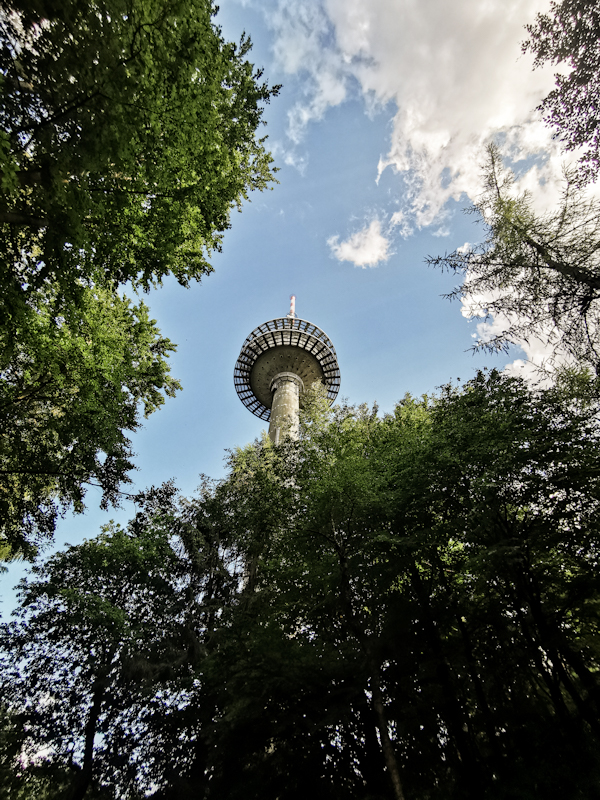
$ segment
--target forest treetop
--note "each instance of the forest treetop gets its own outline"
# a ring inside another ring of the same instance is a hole
[[[0,768],[11,796],[82,797],[228,798],[357,798],[361,800],[496,800],[564,796],[589,800],[600,778],[597,756],[600,727],[598,588],[600,461],[597,394],[590,380],[532,392],[521,380],[491,372],[427,398],[406,397],[383,419],[368,406],[328,408],[318,398],[304,416],[302,439],[275,447],[266,439],[232,453],[228,477],[205,485],[195,499],[178,501],[170,484],[138,496],[138,513],[125,530],[116,526],[39,564],[21,588],[21,604],[12,623],[1,627],[4,720],[0,735]],[[38,755],[20,762],[18,752]]]
[[[252,189],[263,189],[273,178],[270,157],[257,133],[264,105],[279,89],[268,87],[246,57],[251,43],[243,37],[239,45],[225,41],[211,19],[216,11],[210,0],[112,0],[30,4],[12,1],[0,17],[0,168],[2,177],[0,211],[2,253],[13,254],[18,264],[12,277],[16,287],[38,288],[47,280],[54,280],[68,296],[80,282],[105,278],[117,283],[131,282],[146,288],[171,272],[182,285],[212,270],[206,256],[220,245],[224,229],[228,228],[231,208],[239,205]],[[2,279],[9,286],[10,270]]]
[[[556,86],[543,100],[537,109],[542,112],[547,123],[554,128],[557,136],[567,151],[580,151],[578,177],[579,183],[596,182],[600,162],[600,131],[598,125],[598,111],[600,99],[600,9],[597,3],[586,0],[553,0],[550,4],[550,13],[537,14],[535,23],[527,26],[530,38],[523,43],[523,51],[534,53],[534,66],[539,67],[548,62],[555,65],[566,65],[570,68],[566,74],[562,71],[555,74]]]

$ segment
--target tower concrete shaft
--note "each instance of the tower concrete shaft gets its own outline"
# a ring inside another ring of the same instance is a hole
[[[291,372],[283,372],[275,376],[271,383],[272,400],[269,429],[269,437],[274,444],[279,444],[282,438],[298,439],[299,429],[299,419],[300,397],[304,390],[304,384],[299,376]]]

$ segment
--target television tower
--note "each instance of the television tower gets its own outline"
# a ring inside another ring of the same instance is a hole
[[[299,424],[299,410],[303,395],[314,382],[322,382],[326,388],[329,401],[333,402],[338,394],[340,383],[340,373],[335,349],[331,341],[321,329],[309,322],[295,317],[295,296],[291,296],[290,313],[285,317],[273,319],[254,329],[244,342],[234,370],[234,384],[241,401],[254,414],[264,420],[269,420],[269,437],[274,444],[278,444],[285,436],[297,440]]]

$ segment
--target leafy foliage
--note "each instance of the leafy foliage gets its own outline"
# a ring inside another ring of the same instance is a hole
[[[270,158],[256,134],[262,112],[260,105],[278,91],[260,83],[260,75],[246,59],[251,42],[244,38],[239,46],[225,42],[210,18],[215,12],[209,0],[118,0],[23,3],[12,0],[0,18],[1,143],[0,246],[5,262],[2,284],[37,291],[51,278],[61,295],[71,296],[83,282],[104,276],[117,283],[131,282],[146,286],[172,272],[182,285],[212,270],[205,255],[220,245],[222,233],[229,225],[230,208],[238,205],[251,189],[264,188],[271,179]]]
[[[566,64],[569,68],[568,74],[560,73],[555,74],[556,86],[540,104],[539,109],[544,115],[547,123],[553,127],[567,150],[584,149],[580,157],[579,179],[583,182],[595,182],[600,164],[600,139],[598,111],[600,104],[600,10],[596,3],[585,0],[563,0],[549,4],[552,14],[537,14],[535,24],[526,26],[530,37],[523,45],[523,50],[532,52],[535,56],[534,66],[538,67],[548,62],[558,65]]]
[[[57,515],[69,506],[80,512],[87,483],[97,483],[103,490],[103,504],[114,503],[132,465],[128,433],[140,427],[139,407],[149,414],[180,386],[168,375],[167,357],[174,347],[159,331],[143,303],[131,304],[117,287],[147,289],[171,274],[184,286],[213,270],[208,259],[230,224],[230,213],[252,190],[265,188],[273,179],[270,156],[257,134],[263,107],[278,90],[267,86],[247,58],[251,43],[246,37],[237,45],[225,41],[211,19],[216,11],[210,0],[64,0],[57,2],[8,0],[0,14],[0,477],[0,546],[32,547],[52,535]]]
[[[74,714],[89,720],[102,659],[88,657],[96,639],[115,649],[100,736],[92,747],[95,781],[114,796],[154,788],[154,797],[303,797],[423,799],[479,798],[599,797],[598,752],[600,737],[598,586],[600,479],[597,391],[593,383],[575,397],[566,385],[533,393],[519,381],[490,372],[459,388],[447,386],[435,398],[405,399],[383,420],[367,407],[307,410],[300,441],[274,446],[267,439],[231,455],[229,478],[204,488],[198,499],[174,506],[170,489],[151,492],[127,533],[115,531],[49,562],[26,588],[18,621],[5,629],[7,660],[5,690],[12,714],[24,712],[35,697],[56,697],[27,720],[25,742],[52,742],[46,758],[57,767],[82,771],[83,730],[71,721]],[[68,645],[79,668],[70,669],[55,655]],[[56,717],[52,730],[74,731],[68,748],[47,726]],[[135,651],[146,666],[137,672],[125,669]],[[114,752],[128,753],[127,768],[110,760]],[[186,648],[182,625],[193,631],[193,649]],[[9,670],[27,659],[26,679]]]
[[[48,789],[42,778],[46,774],[52,787],[56,773],[70,772],[66,794],[82,798],[92,787],[126,791],[151,787],[171,758],[186,757],[186,739],[181,730],[174,735],[171,718],[179,716],[188,704],[195,681],[191,668],[198,660],[203,616],[194,599],[201,592],[192,566],[175,536],[165,537],[161,527],[174,517],[173,490],[169,485],[136,498],[142,507],[127,531],[111,525],[97,538],[52,557],[45,565],[33,567],[34,581],[22,585],[22,618],[6,628],[12,654],[12,667],[8,674],[5,702],[20,703],[25,742],[20,764],[11,762],[15,786],[27,785],[32,777]],[[165,749],[164,732],[170,735]]]
[[[533,211],[528,194],[516,195],[512,187],[514,180],[512,173],[504,167],[497,147],[490,146],[484,171],[486,191],[470,211],[480,216],[487,232],[482,244],[457,250],[450,254],[428,258],[428,264],[462,275],[463,281],[448,297],[461,299],[473,315],[489,318],[498,316],[503,324],[503,330],[479,342],[477,346],[493,351],[506,349],[512,343],[526,342],[538,337],[554,345],[555,354],[550,360],[554,362],[565,356],[581,366],[597,372],[600,366],[599,311],[600,287],[600,210],[596,201],[586,199],[574,184],[572,176],[567,173],[562,200],[557,210],[544,215],[538,215]]]
[[[11,336],[0,336],[0,479],[0,541],[26,549],[52,535],[58,512],[72,503],[76,510],[82,510],[86,484],[95,483],[103,489],[103,506],[118,500],[121,483],[129,483],[128,472],[133,467],[130,441],[125,434],[140,427],[139,405],[148,416],[165,401],[162,393],[172,396],[180,385],[170,376],[166,359],[175,346],[161,336],[144,303],[135,306],[109,289],[88,288],[83,291],[78,306],[64,309],[64,315],[55,313],[55,295],[47,291],[38,307],[26,306],[13,316]]]

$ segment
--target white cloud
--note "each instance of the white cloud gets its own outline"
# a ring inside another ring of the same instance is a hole
[[[550,6],[547,0],[413,0],[277,0],[277,8],[268,15],[276,36],[275,57],[286,73],[301,75],[306,96],[290,112],[288,133],[293,142],[299,143],[308,124],[348,97],[352,86],[358,87],[368,108],[393,101],[397,109],[386,155],[376,165],[379,174],[390,167],[405,177],[407,207],[417,227],[440,223],[442,209],[449,198],[459,199],[464,192],[473,200],[480,191],[479,167],[486,142],[500,135],[506,152],[514,161],[542,151],[549,157],[544,165],[531,168],[522,182],[543,186],[544,201],[550,202],[555,194],[556,177],[560,174],[560,156],[547,128],[536,116],[534,108],[553,85],[553,68],[533,71],[531,57],[521,55],[520,44],[526,36],[525,25]]]
[[[279,67],[287,74],[298,74],[302,76],[304,98],[296,103],[288,113],[288,134],[293,143],[297,144],[302,140],[307,125],[312,121],[321,119],[327,109],[344,101],[347,96],[347,86],[350,75],[343,56],[333,44],[333,25],[325,10],[317,0],[300,0],[294,3],[279,0],[274,8],[263,7],[268,24],[275,31],[274,55]]]
[[[390,247],[390,241],[381,232],[381,224],[379,220],[374,220],[366,227],[354,234],[345,241],[339,242],[339,236],[330,237],[327,242],[335,258],[340,261],[348,261],[362,268],[377,266],[380,262],[388,260],[391,254]]]
[[[573,363],[573,358],[561,349],[560,338],[556,330],[549,325],[545,331],[540,331],[540,336],[532,336],[516,342],[526,357],[516,359],[505,367],[504,372],[513,376],[517,376],[540,383],[547,382],[550,375],[556,367]],[[508,329],[515,318],[497,312],[492,319],[479,321],[476,326],[476,333],[471,334],[478,344],[488,342]],[[461,310],[462,315],[470,319],[485,316],[487,304],[485,295],[479,295],[462,302]]]
[[[520,55],[520,41],[526,36],[523,26],[548,6],[547,0],[462,0],[448,4],[447,0],[430,0],[418,3],[406,0],[327,0],[327,8],[334,23],[341,50],[362,56],[354,72],[364,93],[372,93],[382,102],[394,100],[397,107],[388,153],[379,163],[379,172],[389,167],[411,175],[412,209],[418,225],[433,224],[448,198],[459,199],[463,191],[473,198],[480,192],[479,164],[485,142],[503,131],[514,155],[524,157],[551,145],[548,131],[531,112],[553,84],[552,70],[531,71],[531,58]]]
[[[277,12],[268,14],[275,36],[275,57],[285,72],[299,76],[305,93],[289,113],[288,134],[295,146],[301,142],[308,124],[358,92],[362,96],[367,112],[392,104],[396,108],[384,154],[373,167],[378,179],[386,169],[400,175],[400,208],[390,219],[388,235],[410,236],[417,229],[434,225],[436,235],[445,235],[448,200],[476,200],[482,191],[480,168],[487,143],[497,140],[505,156],[519,168],[518,190],[529,190],[536,212],[554,206],[560,195],[564,155],[534,108],[554,85],[554,66],[532,70],[532,57],[521,53],[521,42],[528,36],[524,26],[549,9],[550,0],[324,0],[274,0]],[[342,243],[336,236],[328,241],[335,258],[370,267],[389,257],[391,241],[381,234],[380,224],[375,222]],[[524,370],[543,363],[553,349],[550,343],[541,341],[522,343],[528,360],[514,369]],[[480,322],[477,336],[488,337],[509,323],[498,316],[491,322]],[[480,297],[480,307],[486,308],[486,297]],[[472,317],[473,308],[462,313]]]
[[[281,162],[296,169],[301,175],[305,174],[308,163],[308,157],[307,153],[300,153],[296,147],[288,148],[281,142],[274,142],[271,147],[271,151],[276,161]]]
[[[410,221],[409,216],[405,211],[400,210],[394,213],[391,218],[390,223],[390,228],[398,227],[400,235],[404,238],[407,238],[414,233],[414,228]]]

